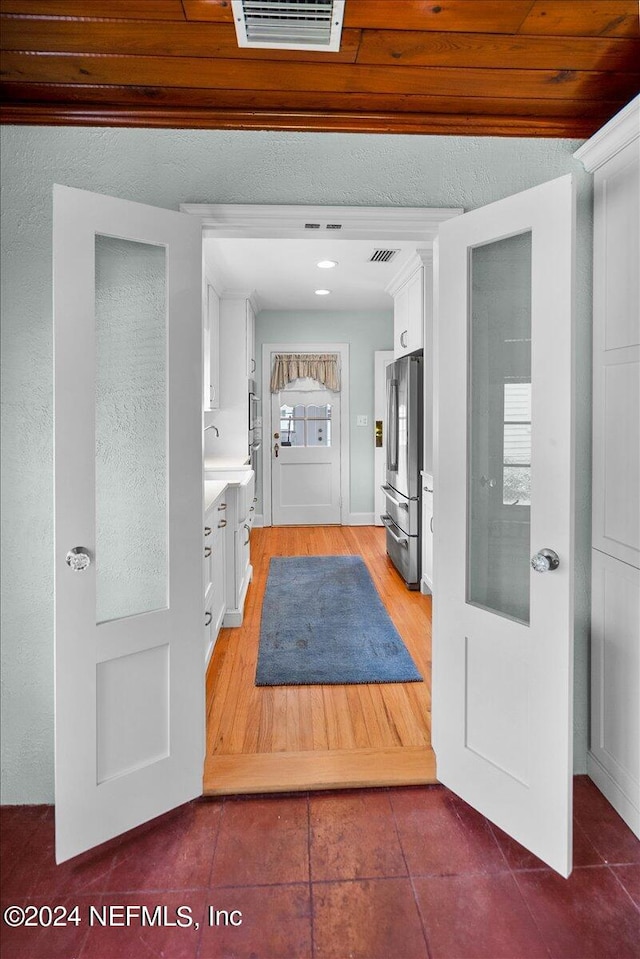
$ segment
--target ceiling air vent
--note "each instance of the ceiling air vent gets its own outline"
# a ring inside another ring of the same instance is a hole
[[[393,250],[389,249],[375,249],[371,255],[368,262],[387,263],[391,261],[397,254],[400,251],[396,249]]]
[[[339,51],[345,0],[231,0],[238,43],[239,47],[250,47],[280,49],[295,49],[334,52]]]

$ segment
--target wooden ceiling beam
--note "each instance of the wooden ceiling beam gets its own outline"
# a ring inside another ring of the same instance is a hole
[[[29,17],[63,17],[74,18],[154,20],[185,21],[185,13],[181,0],[0,0],[0,13],[18,15]]]
[[[134,29],[129,22],[107,21],[85,21],[79,30],[77,22],[4,17],[0,34],[0,48],[6,51],[48,52],[125,55],[183,56],[231,59],[284,60],[315,62],[356,62],[360,64],[396,66],[429,66],[574,70],[637,71],[640,60],[640,40],[596,37],[572,38],[514,37],[498,34],[387,31],[347,29],[343,31],[340,51],[334,53],[239,48],[233,25],[206,23],[137,22]]]
[[[347,0],[345,6],[344,27],[405,30],[472,31],[494,33],[515,33],[534,5],[532,0],[445,0],[374,0]]]
[[[536,0],[518,32],[524,35],[589,36],[636,37],[640,36],[639,23],[639,12],[637,0]]]
[[[640,40],[593,37],[584,38],[507,36],[498,34],[385,31],[365,30],[363,34],[356,63],[365,64],[498,68],[596,70],[637,72],[640,61]]]
[[[195,57],[244,59],[314,61],[327,63],[336,62],[354,62],[359,48],[361,30],[343,30],[340,50],[334,53],[307,51],[239,48],[234,26],[227,24],[180,22],[147,22],[87,21],[80,26],[74,21],[27,20],[4,16],[0,33],[0,46],[2,50],[120,55],[148,55],[162,57]]]
[[[619,98],[640,85],[640,73],[620,73],[581,71],[459,69],[442,67],[406,67],[398,70],[392,67],[336,64],[315,64],[312,70],[308,64],[281,61],[277,63],[223,59],[175,58],[87,55],[39,54],[8,52],[3,55],[3,74],[5,81],[77,83],[224,88],[244,90],[310,90],[340,93],[401,93],[460,96],[494,96],[520,99],[533,98],[566,99],[588,97]]]

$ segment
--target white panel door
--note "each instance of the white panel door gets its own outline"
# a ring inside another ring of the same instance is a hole
[[[56,856],[59,863],[200,794],[204,745],[202,615],[202,412],[201,239],[199,218],[55,185],[54,196],[55,476],[55,553],[56,621],[55,654]]]
[[[304,391],[284,390],[272,395],[271,475],[272,479],[272,525],[318,525],[339,524],[341,517],[340,490],[340,394],[325,390]]]
[[[437,246],[438,310],[436,329],[437,454],[435,484],[433,679],[433,740],[440,780],[561,874],[569,875],[572,861],[573,524],[572,315],[574,188],[569,175],[469,213],[442,225]]]

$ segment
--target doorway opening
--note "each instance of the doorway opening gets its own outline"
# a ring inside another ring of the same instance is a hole
[[[430,737],[430,597],[408,593],[386,555],[384,529],[374,526],[374,503],[355,520],[368,525],[351,526],[350,421],[348,381],[343,380],[338,403],[325,397],[273,395],[268,391],[273,350],[342,350],[342,376],[349,378],[349,352],[347,344],[289,342],[264,345],[262,367],[263,442],[258,462],[262,480],[263,529],[255,528],[251,541],[254,580],[248,592],[243,626],[220,632],[209,667],[207,679],[207,750],[203,788],[206,795],[247,792],[435,782],[435,764]],[[272,555],[346,554],[361,554],[395,625],[425,678],[422,683],[338,686],[256,688],[254,684],[261,607],[269,560]],[[381,245],[408,255],[431,244],[441,222],[459,214],[461,210],[273,207],[182,207],[183,211],[201,216],[205,241],[216,239],[218,251],[236,255],[235,241],[241,236],[256,244],[251,259],[272,273],[277,260],[288,262],[287,283],[300,276],[287,257],[274,254],[280,240],[308,250],[320,234],[306,230],[307,223],[319,224],[320,233],[339,222],[342,244]],[[300,486],[283,479],[290,466],[325,478],[320,497],[327,509],[319,524],[309,502],[299,502]],[[372,282],[366,280],[352,290],[352,309],[357,309]],[[338,464],[331,457],[317,469],[304,458],[327,457],[327,452],[340,453]],[[258,290],[256,285],[238,280],[236,288]],[[317,423],[323,421],[323,444],[318,443]],[[309,406],[322,409],[323,416],[310,415]],[[297,300],[289,309],[311,309]],[[309,430],[315,428],[315,443],[308,443]],[[289,503],[283,489],[297,494]],[[391,313],[393,303],[388,293],[386,309]],[[373,394],[373,355],[370,386]],[[371,455],[373,461],[373,421]]]

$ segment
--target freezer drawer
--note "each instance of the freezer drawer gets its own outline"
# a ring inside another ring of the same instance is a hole
[[[382,514],[380,518],[386,529],[386,550],[394,565],[403,578],[407,586],[411,589],[419,589],[420,567],[420,536],[410,536],[405,533],[396,525],[388,514]]]
[[[385,496],[385,511],[396,525],[407,535],[417,535],[419,528],[419,509],[420,505],[418,499],[411,499],[395,490],[390,484],[383,484],[381,488]]]

